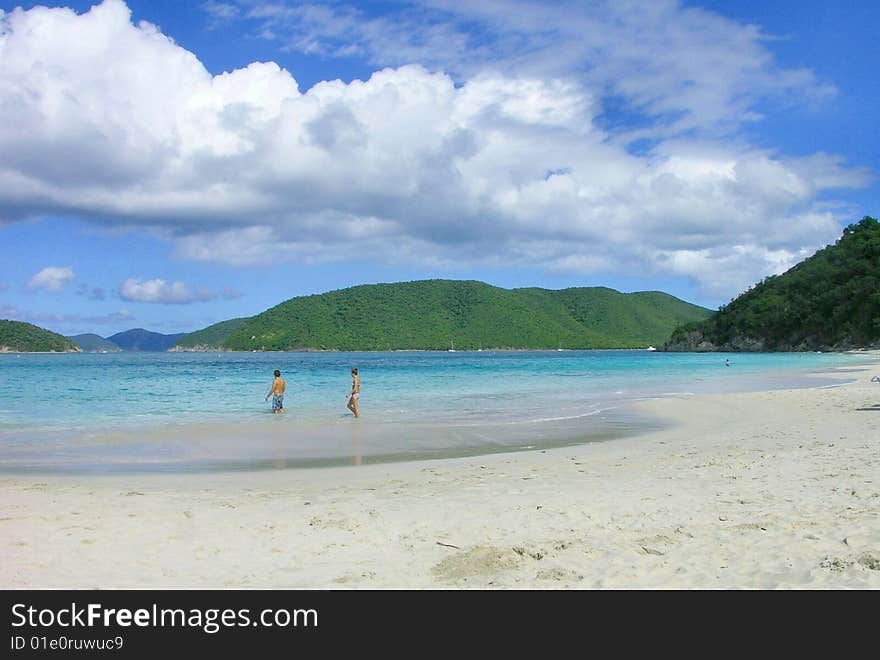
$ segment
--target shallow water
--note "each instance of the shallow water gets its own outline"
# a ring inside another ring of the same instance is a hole
[[[816,373],[864,361],[864,357],[839,354],[673,354],[641,351],[487,351],[479,352],[293,353],[159,353],[0,355],[0,472],[256,469],[471,455],[605,440],[655,427],[658,422],[635,415],[626,405],[643,398],[829,385],[840,381]],[[277,367],[288,383],[284,416],[274,416],[264,397]],[[359,367],[362,382],[361,419],[356,421],[345,409],[353,366]]]

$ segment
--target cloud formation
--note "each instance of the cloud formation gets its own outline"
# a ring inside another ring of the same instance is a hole
[[[831,93],[808,72],[774,68],[756,29],[673,3],[599,3],[594,10],[572,13],[573,5],[519,3],[425,4],[411,10],[413,24],[426,12],[450,16],[449,21],[433,20],[411,35],[387,22],[371,22],[347,7],[251,3],[248,15],[271,37],[303,18],[302,39],[288,43],[307,52],[309,36],[317,52],[361,52],[376,61],[394,61],[365,81],[324,81],[302,93],[293,75],[270,61],[212,77],[197,58],[147,23],[134,24],[122,0],[107,0],[83,15],[66,9],[16,10],[0,17],[0,118],[0,222],[54,213],[74,214],[99,223],[150,227],[174,242],[178,257],[240,265],[356,259],[395,265],[524,267],[571,273],[685,274],[714,296],[729,297],[766,274],[780,271],[840,234],[839,217],[816,200],[831,189],[864,185],[869,174],[824,153],[794,160],[725,136],[740,122],[758,118],[752,110],[757,97],[782,91],[808,97]],[[131,280],[119,287],[122,299],[177,304],[207,299],[211,292],[190,293],[182,283]],[[608,108],[617,97],[648,123],[615,130],[608,126]],[[243,13],[230,3],[208,3],[215,20],[234,18]],[[483,25],[486,39],[474,44],[459,27],[461,20]],[[632,150],[633,139],[651,138],[649,150]],[[496,67],[468,68],[469,61],[497,62]],[[531,47],[529,61],[517,55],[524,44]],[[456,53],[462,58],[439,60],[437,53]],[[560,34],[566,49],[551,48]],[[529,27],[544,21],[546,34]],[[569,52],[579,34],[584,45]]]
[[[69,326],[96,325],[111,325],[133,321],[135,317],[126,309],[101,315],[95,315],[85,316],[77,314],[31,312],[26,310],[21,310],[14,305],[6,304],[0,308],[0,318],[23,321],[42,326],[50,325],[56,327],[63,325]]]
[[[119,286],[119,295],[123,300],[134,302],[169,304],[187,304],[195,302],[205,302],[211,300],[215,297],[212,292],[198,287],[195,292],[191,292],[183,282],[169,283],[160,278],[144,281],[134,278],[128,278]]]
[[[100,287],[93,287],[86,283],[81,283],[77,286],[76,295],[86,297],[91,300],[96,301],[102,301],[106,299],[106,290]]]
[[[204,7],[217,20],[240,20],[254,24],[256,34],[289,50],[329,57],[358,56],[379,67],[418,63],[468,79],[489,71],[509,77],[565,77],[577,79],[604,96],[625,100],[627,111],[653,118],[645,134],[669,134],[693,129],[716,130],[759,119],[752,105],[762,98],[809,100],[831,96],[837,91],[807,69],[787,69],[776,66],[765,44],[770,38],[758,26],[741,24],[708,10],[683,6],[680,0],[601,0],[587,3],[580,0],[488,0],[466,3],[449,0],[402,0],[393,14],[372,14],[363,4],[339,2],[326,3],[295,0],[240,0]]]
[[[58,292],[62,291],[65,285],[75,277],[74,269],[70,267],[46,267],[34,275],[29,281],[27,286],[31,289],[44,289],[48,291]]]

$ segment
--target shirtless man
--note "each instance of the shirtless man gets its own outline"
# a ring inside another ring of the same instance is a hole
[[[359,403],[360,381],[357,368],[352,368],[351,373],[353,379],[352,388],[349,397],[347,408],[352,411],[357,419],[359,416]]]
[[[271,394],[273,397],[273,414],[284,413],[283,402],[283,398],[286,387],[286,384],[279,370],[274,370],[274,379],[268,393],[265,398],[267,402]]]

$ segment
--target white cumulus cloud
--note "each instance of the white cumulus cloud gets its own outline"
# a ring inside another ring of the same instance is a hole
[[[62,291],[65,285],[75,277],[74,269],[70,267],[53,267],[44,268],[33,276],[28,283],[28,288],[35,289],[44,289],[49,291],[58,292]]]
[[[215,298],[213,293],[204,289],[198,288],[192,293],[183,282],[169,283],[160,278],[144,281],[134,278],[128,278],[119,286],[119,295],[124,301],[169,304],[187,304],[195,302],[204,302]]]
[[[651,11],[637,11],[627,2],[578,15],[569,28],[552,6],[517,3],[530,17],[545,19],[572,44],[579,29],[596,43],[577,52],[576,62],[550,69],[552,49],[540,50],[542,66],[513,67],[517,34],[535,46],[542,37],[492,3],[475,3],[466,20],[493,21],[503,29],[492,46],[503,66],[470,71],[458,80],[440,70],[402,63],[431,54],[400,43],[393,58],[401,65],[376,71],[366,80],[320,82],[303,92],[291,73],[268,61],[214,76],[191,54],[149,23],[134,24],[122,0],[107,0],[85,13],[40,7],[0,15],[0,162],[0,222],[55,212],[72,214],[98,223],[148,227],[173,241],[178,257],[243,265],[352,259],[429,267],[486,265],[577,272],[671,273],[691,277],[706,290],[725,296],[837,237],[841,219],[828,204],[829,190],[864,185],[869,176],[829,153],[789,159],[737,139],[724,139],[722,129],[748,114],[748,88],[819,92],[811,74],[774,70],[753,29],[664,1]],[[632,137],[602,127],[609,94],[620,95],[655,123],[649,126],[654,144],[646,153],[628,149]],[[119,289],[123,299],[180,304],[205,299],[211,292],[191,292],[180,282],[128,280]],[[263,3],[253,7],[273,30],[288,24],[290,7]],[[447,25],[423,44],[455,43],[463,36]],[[210,3],[214,18],[239,16],[231,3]],[[330,25],[327,11],[310,13],[315,27]],[[376,54],[378,39],[354,45]],[[347,10],[342,17],[359,26],[359,14]],[[373,31],[391,30],[388,24],[370,24]]]

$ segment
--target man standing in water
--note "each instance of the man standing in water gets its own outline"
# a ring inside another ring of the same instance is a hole
[[[351,373],[353,379],[352,388],[347,406],[348,409],[352,411],[357,419],[359,416],[359,403],[360,381],[357,368],[352,368]]]
[[[274,379],[268,393],[265,398],[267,402],[271,394],[273,397],[273,414],[284,413],[283,402],[283,398],[286,387],[286,384],[283,378],[281,378],[281,371],[276,369],[274,372]]]

